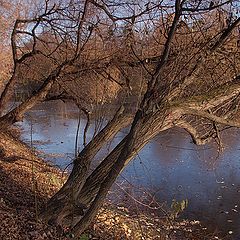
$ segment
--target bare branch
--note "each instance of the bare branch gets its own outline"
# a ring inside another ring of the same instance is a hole
[[[182,13],[182,5],[180,0],[176,0],[175,5],[175,12],[174,19],[169,32],[168,35],[161,58],[156,68],[154,75],[154,79],[157,79],[162,69],[166,63],[168,59],[171,45],[171,43],[173,39],[180,17]],[[152,86],[154,86],[156,82],[156,80],[154,80],[152,84]]]
[[[169,101],[180,94],[184,89],[196,80],[196,76],[198,75],[201,70],[201,64],[221,46],[226,40],[239,23],[240,21],[240,16],[238,19],[225,30],[224,31],[212,47],[208,47],[210,48],[205,52],[205,54],[202,53],[198,58],[198,61],[197,59],[196,63],[192,69],[192,71],[171,91],[168,97],[168,99]]]
[[[80,20],[78,24],[77,34],[77,38],[76,53],[76,58],[78,57],[81,51],[80,42],[81,33],[83,26],[83,22],[84,24],[85,17],[87,13],[88,8],[89,0],[85,0],[85,2],[83,12]]]
[[[135,19],[153,10],[157,8],[162,8],[161,3],[159,4],[153,5],[155,6],[149,7],[147,4],[145,9],[137,14],[131,15],[132,16],[119,17],[115,16],[107,9],[105,5],[102,5],[98,3],[94,0],[90,0],[90,2],[98,8],[103,10],[105,13],[113,22],[125,20],[130,20]]]
[[[239,17],[225,30],[224,31],[216,42],[211,48],[211,53],[221,46],[226,40],[232,32],[238,25],[240,22],[240,17]]]
[[[196,128],[191,125],[191,124],[186,121],[182,120],[175,122],[176,126],[177,126],[184,129],[189,133],[192,138],[194,144],[199,145],[204,145],[209,142],[213,139],[214,135],[206,137],[201,137],[198,132]]]
[[[200,0],[199,3],[197,7],[195,8],[189,8],[183,7],[183,11],[190,12],[203,12],[216,9],[227,4],[232,2],[232,0],[230,0],[223,2],[223,3],[211,5],[207,8],[199,8],[199,4],[202,2]]]
[[[240,121],[236,121],[228,119],[225,119],[224,116],[222,117],[217,116],[213,114],[207,112],[203,110],[198,110],[191,108],[184,108],[183,110],[184,114],[193,115],[205,118],[217,123],[233,127],[240,127]]]
[[[197,110],[201,110],[203,109],[207,110],[213,108],[217,106],[221,106],[224,102],[233,98],[239,95],[240,93],[240,80],[238,76],[233,82],[227,83],[215,88],[208,92],[204,94],[198,95],[193,96],[195,97],[190,97],[189,99],[185,99],[182,105],[187,108],[192,108]],[[172,102],[173,106],[176,103]]]

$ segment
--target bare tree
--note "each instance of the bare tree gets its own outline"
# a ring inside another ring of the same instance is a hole
[[[206,1],[176,0],[174,4],[168,1],[140,1],[119,3],[119,1],[103,1],[88,0],[84,1],[71,1],[64,6],[55,4],[51,5],[47,1],[43,13],[31,19],[16,21],[12,34],[12,46],[14,65],[14,71],[0,99],[1,108],[4,104],[15,79],[16,73],[28,59],[33,59],[40,54],[51,62],[49,72],[43,77],[42,84],[36,93],[0,119],[3,123],[8,125],[20,119],[27,110],[38,102],[44,100],[56,81],[64,91],[51,99],[72,98],[81,107],[81,97],[71,91],[71,84],[81,79],[86,82],[92,76],[103,77],[117,84],[128,93],[136,83],[136,76],[141,76],[140,84],[145,91],[136,107],[130,115],[122,105],[106,125],[86,146],[75,159],[72,171],[63,187],[51,198],[40,216],[51,223],[69,226],[75,236],[79,236],[86,228],[96,215],[112,185],[121,171],[142,148],[153,138],[161,132],[176,126],[187,130],[196,144],[204,144],[214,139],[221,146],[220,132],[229,127],[240,127],[240,123],[236,118],[238,111],[240,87],[240,54],[238,46],[240,17],[235,11],[238,6],[236,1]],[[90,172],[90,163],[101,148],[118,132],[127,125],[131,125],[128,134],[105,158],[94,171]],[[28,34],[31,38],[31,48],[26,52],[21,51],[22,47],[17,42],[19,34]],[[45,43],[36,29],[40,27],[53,36],[49,42]],[[31,28],[22,29],[26,24],[30,24]],[[48,50],[42,50],[40,46],[46,45]],[[66,84],[69,77],[73,82]],[[115,69],[115,74],[111,74],[111,69]]]

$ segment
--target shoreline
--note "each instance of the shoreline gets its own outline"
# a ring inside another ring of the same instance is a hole
[[[26,152],[26,156],[15,146],[8,145],[8,149],[3,150],[0,159],[0,218],[1,223],[0,234],[0,239],[8,240],[12,240],[16,239],[20,240],[29,239],[39,240],[44,239],[52,239],[67,240],[67,233],[57,227],[53,227],[41,222],[38,218],[39,210],[43,208],[47,201],[62,185],[66,178],[66,174],[63,174],[60,170],[46,162],[35,154],[29,155],[31,151],[26,145],[13,138],[12,140],[19,143],[21,147],[28,148],[30,152]],[[222,239],[215,236],[208,238],[202,238],[204,234],[201,225],[198,221],[174,220],[170,223],[165,219],[161,219],[152,215],[148,216],[144,214],[136,215],[131,214],[127,208],[115,206],[110,202],[106,202],[96,218],[84,235],[86,239],[169,239],[173,240],[196,239]],[[0,143],[3,148],[3,138]]]

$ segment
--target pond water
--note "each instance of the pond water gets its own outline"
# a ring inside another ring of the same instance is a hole
[[[223,137],[225,148],[224,152],[219,155],[214,144],[198,147],[191,143],[191,140],[187,133],[179,129],[174,129],[162,133],[149,143],[127,167],[122,173],[119,182],[118,187],[129,185],[136,188],[138,193],[142,191],[151,193],[158,202],[166,202],[169,207],[173,199],[181,200],[187,199],[189,203],[187,208],[182,215],[182,217],[203,221],[204,225],[213,230],[221,231],[223,235],[230,236],[234,239],[240,239],[240,142],[239,140],[240,132],[235,129],[225,133]],[[57,165],[63,169],[69,165],[74,157],[76,132],[77,130],[79,111],[73,106],[61,102],[47,103],[38,105],[27,114],[24,121],[21,125],[23,131],[22,138],[26,141],[30,141],[32,127],[32,133],[33,145],[45,155],[46,159]],[[123,130],[114,139],[103,151],[99,153],[96,159],[100,159],[125,135],[127,130]],[[97,129],[101,127],[104,122],[95,120],[92,123],[88,132],[87,139],[89,140]],[[78,146],[82,148],[82,135],[85,124],[83,117],[80,122],[80,132]]]

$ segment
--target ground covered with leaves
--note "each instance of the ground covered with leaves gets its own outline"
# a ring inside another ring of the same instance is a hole
[[[71,234],[65,230],[45,224],[37,216],[46,203],[49,198],[58,190],[65,181],[66,177],[60,170],[53,167],[37,157],[26,152],[25,158],[23,153],[19,153],[11,147],[8,149],[2,149],[0,159],[0,239],[9,240],[28,240],[59,239],[65,240],[71,238]],[[195,239],[221,239],[215,236],[207,234],[203,229],[198,221],[173,221],[143,214],[136,216],[123,207],[117,207],[108,202],[101,210],[95,220],[86,232],[78,240],[99,239],[170,239],[174,240]],[[0,145],[7,143],[0,139]]]

